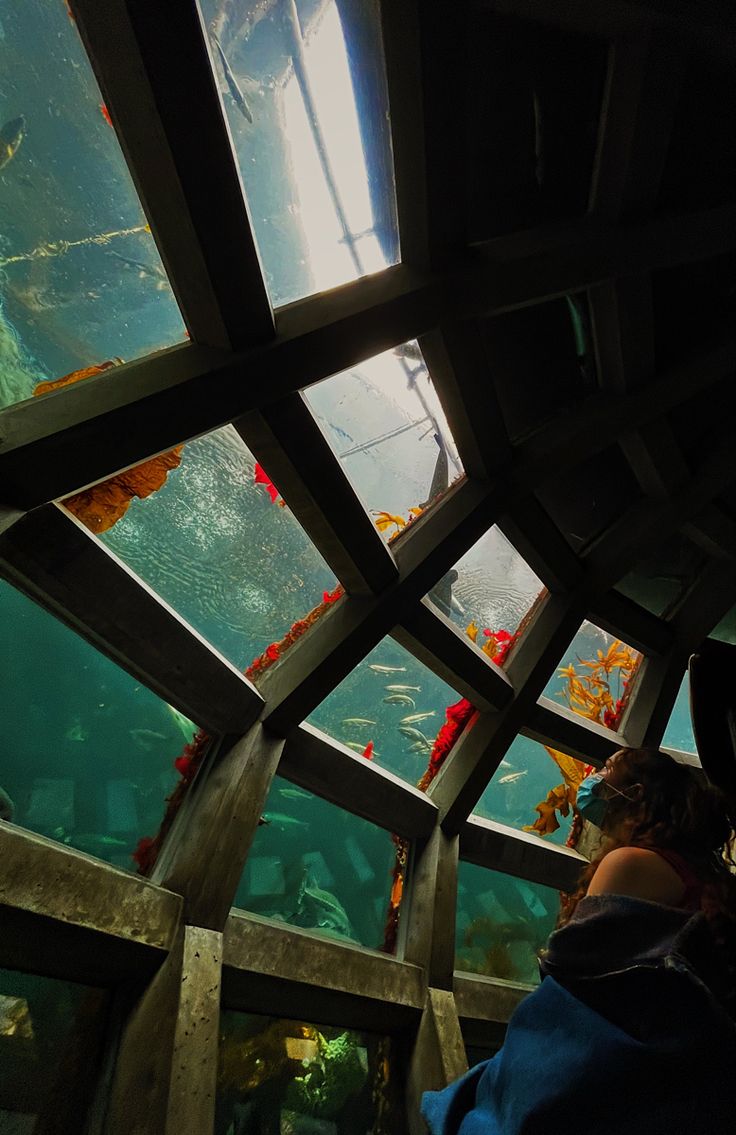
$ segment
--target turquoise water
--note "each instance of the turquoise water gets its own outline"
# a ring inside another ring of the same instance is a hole
[[[377,949],[382,947],[395,859],[395,847],[388,832],[279,778],[275,777],[262,815],[265,822],[258,827],[233,906],[331,937]]]
[[[537,956],[555,925],[559,909],[559,892],[553,888],[529,882],[461,861],[459,866],[457,914],[456,918],[455,969],[534,985],[539,979]]]
[[[489,785],[473,809],[473,814],[521,830],[524,826],[531,825],[539,818],[534,809],[536,804],[544,800],[550,790],[563,782],[562,773],[541,744],[518,734],[501,762]],[[570,832],[572,813],[565,818],[558,814],[559,828],[545,839],[557,844],[564,844]]]
[[[252,1132],[279,1132],[290,1135],[350,1135],[371,1131],[376,1135],[387,1135],[404,1129],[402,1087],[391,1040],[381,1035],[225,1010],[221,1015],[215,1135],[248,1135]]]
[[[0,671],[5,678],[0,685],[0,713],[3,724],[3,745],[0,757],[0,787],[11,802],[4,817],[21,826],[123,868],[134,868],[130,856],[141,835],[155,835],[162,817],[164,800],[180,779],[172,764],[192,735],[195,726],[48,613],[5,582],[0,582]]]
[[[689,705],[689,675],[685,673],[677,695],[669,721],[662,740],[662,746],[689,752],[696,752],[696,748]]]
[[[22,116],[26,124],[17,151],[0,172],[3,208],[0,226],[0,407],[30,397],[36,383],[118,356],[130,360],[184,340],[184,326],[140,204],[114,131],[101,113],[102,98],[78,33],[63,4],[31,0],[3,7],[0,43],[0,128]]]
[[[65,981],[0,969],[0,1131],[9,1135],[27,1135],[40,1130],[82,1130],[87,1112],[92,1100],[101,1056],[108,1011],[109,991]]]

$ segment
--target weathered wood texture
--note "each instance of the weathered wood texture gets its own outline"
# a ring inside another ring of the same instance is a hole
[[[481,866],[561,890],[571,890],[586,862],[574,851],[548,843],[535,834],[515,830],[494,822],[471,816],[462,827],[460,834],[460,857]]]
[[[437,825],[430,838],[416,847],[409,879],[402,917],[404,958],[422,967],[428,984],[434,988],[452,990],[455,950],[455,920],[457,901],[458,838],[448,838]]]
[[[267,734],[259,723],[238,740],[226,738],[206,763],[186,796],[157,861],[152,878],[163,886],[182,894],[184,902],[184,918],[187,923],[221,931],[226,921],[283,747],[283,741]]]
[[[222,940],[220,933],[184,925],[163,965],[133,1007],[123,1028],[107,1114],[106,1135],[198,1135],[211,1129],[214,1119],[215,1089],[219,1027],[219,993]]]
[[[384,1031],[416,1024],[422,1008],[425,986],[423,972],[418,966],[399,961],[385,954],[325,938],[294,927],[279,926],[255,915],[235,911],[227,921],[224,936],[223,1007]]]
[[[437,808],[426,795],[388,771],[356,754],[310,725],[305,723],[287,737],[278,767],[278,774],[329,801],[387,830],[410,839],[426,837],[430,834],[436,821]]]
[[[243,732],[258,717],[263,700],[251,683],[214,649],[68,513],[52,504],[25,516],[0,535],[0,575],[24,591],[148,687],[201,726],[212,732]]]
[[[454,998],[450,990],[429,988],[427,992],[427,999],[415,1040],[410,1060],[407,1087],[407,1106],[409,1135],[425,1135],[426,1127],[419,1111],[422,1093],[428,1090],[440,1090],[466,1072],[468,1067],[464,1044]]]

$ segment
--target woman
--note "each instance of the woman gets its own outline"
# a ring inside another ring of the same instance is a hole
[[[579,787],[579,812],[603,830],[606,846],[585,871],[577,891],[568,897],[540,964],[543,981],[515,1010],[502,1051],[441,1092],[424,1093],[422,1111],[433,1135],[556,1135],[579,1123],[599,1135],[721,1135],[736,1129],[736,884],[732,858],[734,833],[725,798],[718,788],[699,782],[693,772],[657,750],[621,749]]]

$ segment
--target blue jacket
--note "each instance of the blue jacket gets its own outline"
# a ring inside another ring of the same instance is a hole
[[[736,1027],[720,1003],[726,977],[702,915],[622,896],[602,895],[582,899],[569,923],[552,936],[541,964],[542,984],[521,1002],[510,1020],[504,1046],[492,1060],[481,1063],[443,1091],[424,1093],[421,1110],[433,1135],[559,1135],[571,1125],[601,1135],[723,1135],[736,1131]]]

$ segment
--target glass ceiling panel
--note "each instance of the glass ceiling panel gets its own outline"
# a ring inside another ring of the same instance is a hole
[[[183,340],[185,328],[78,32],[64,4],[30,0],[3,8],[0,55],[3,83],[0,122],[3,216],[0,244],[0,407],[31,397],[36,384],[119,357],[129,360]]]
[[[574,473],[562,472],[549,477],[535,494],[574,551],[579,551],[627,512],[642,496],[641,490],[619,446],[615,444],[599,454],[582,462],[575,467]]]
[[[455,970],[534,985],[539,982],[538,957],[555,925],[560,905],[559,892],[553,888],[523,880],[460,860],[458,876],[458,899],[456,921]]]
[[[381,512],[397,519],[383,527],[384,538],[389,539],[410,516],[410,509],[428,504],[463,472],[452,436],[417,343],[413,341],[318,383],[304,393],[328,441],[365,506],[377,520]]]
[[[134,500],[124,517],[100,537],[103,542],[232,663],[242,670],[321,600],[325,590],[335,588],[334,577],[290,511],[272,500],[265,484],[255,482],[255,460],[233,427],[228,426],[185,445],[180,466],[170,472],[162,489],[143,500]]]
[[[218,1074],[214,1135],[277,1135],[362,1135],[369,1132],[398,1132],[404,1130],[403,1067],[397,1063],[391,1037],[356,1030],[225,1010],[220,1013]]]
[[[429,594],[428,598],[464,630],[472,621],[479,628],[478,645],[483,645],[483,629],[502,630],[514,633],[542,590],[544,585],[495,524],[469,550]]]
[[[540,822],[546,817],[550,818],[549,827],[555,822],[560,825],[555,830],[544,833],[544,838],[562,846],[569,835],[572,821],[572,809],[564,816],[557,810],[546,809],[541,815],[534,809],[547,799],[550,791],[565,783],[564,773],[542,744],[518,734],[514,740],[487,788],[474,808],[474,815],[521,830]],[[575,775],[575,767],[565,764],[565,769]],[[560,754],[563,763],[573,760],[564,754]]]
[[[690,711],[689,694],[689,675],[687,670],[683,677],[673,709],[662,740],[662,747],[675,749],[690,753],[697,753]]]
[[[641,658],[640,653],[586,620],[582,625],[560,662],[556,672],[550,679],[544,691],[544,696],[552,699],[588,719],[615,730],[621,724],[627,698]]]
[[[262,817],[232,905],[239,908],[329,937],[378,949],[382,947],[391,891],[396,849],[388,832],[276,776],[273,782]]]
[[[690,587],[704,566],[706,557],[704,552],[683,535],[677,533],[664,543],[656,552],[637,564],[635,569],[622,578],[616,585],[617,590],[658,616],[663,616],[669,613],[681,597]]]
[[[173,765],[197,727],[35,603],[3,581],[0,585],[0,671],[3,675],[1,706],[4,740],[0,769],[0,817],[125,869],[135,869],[130,856],[140,838],[158,830],[166,798],[180,778]]]
[[[209,35],[212,54],[272,303],[278,306],[381,269],[398,261],[398,241],[387,97],[377,4],[348,5],[312,0],[277,0],[267,5],[255,0],[236,6],[205,0],[201,4]]]
[[[308,719],[310,723],[357,753],[364,753],[369,741],[374,744],[369,758],[412,784],[416,784],[426,770],[435,736],[445,722],[445,708],[458,702],[459,695],[396,642],[387,637],[359,664],[315,710]]]

